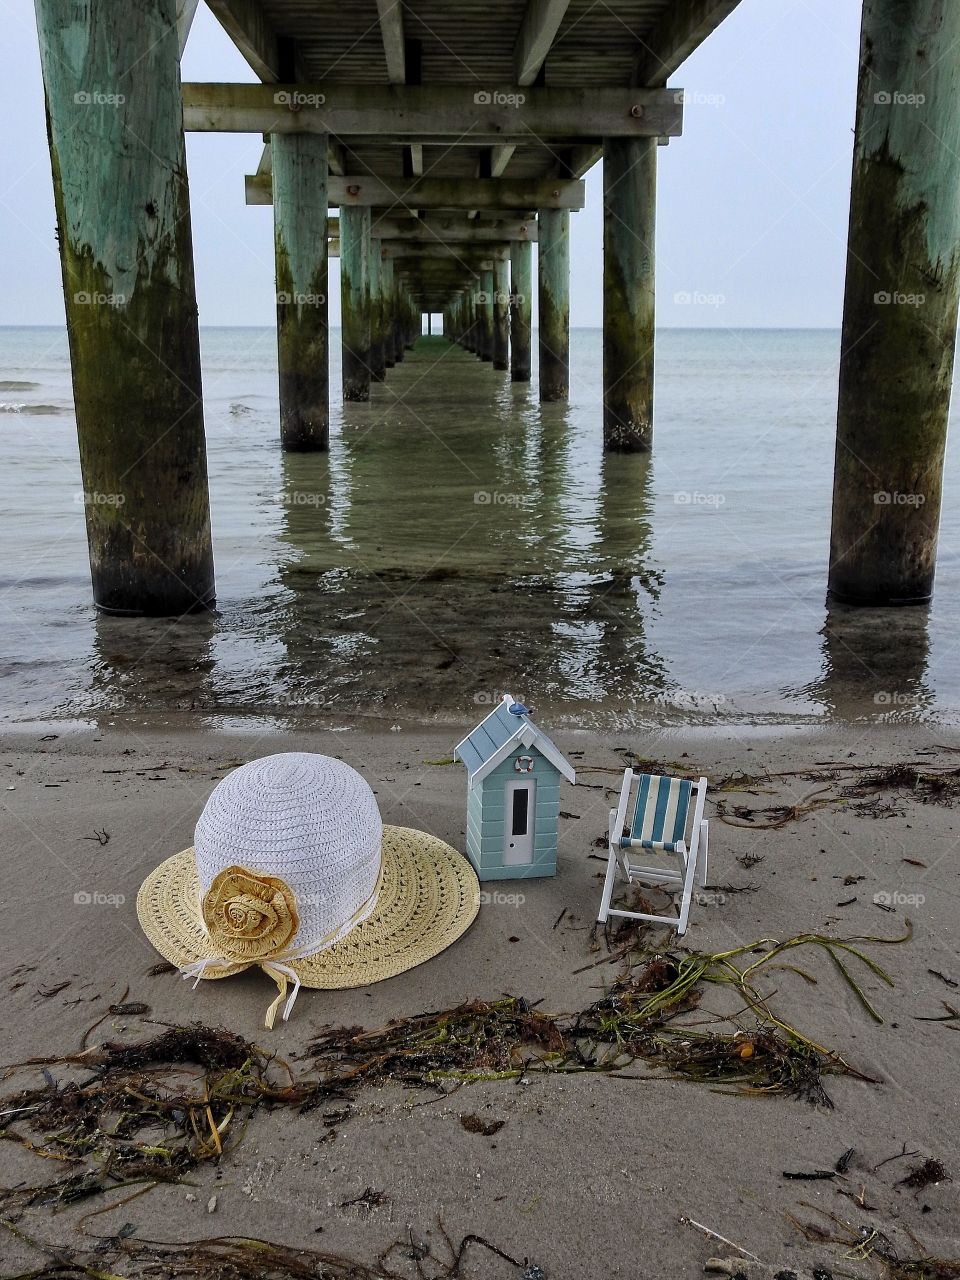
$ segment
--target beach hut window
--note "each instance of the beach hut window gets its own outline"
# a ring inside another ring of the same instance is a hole
[[[513,812],[512,835],[525,835],[527,831],[529,788],[516,788],[513,794]]]

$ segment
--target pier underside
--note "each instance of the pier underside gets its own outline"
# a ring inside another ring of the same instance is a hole
[[[181,83],[178,65],[198,0],[138,0],[119,17],[108,0],[90,0],[80,8],[36,0],[70,334],[85,491],[114,493],[89,504],[88,531],[96,602],[109,611],[179,613],[213,604],[213,580],[183,131],[244,132],[264,138],[259,166],[235,197],[274,206],[282,448],[322,452],[328,444],[327,258],[341,257],[343,400],[365,402],[421,333],[422,316],[442,315],[444,335],[518,383],[532,379],[532,293],[538,294],[537,386],[541,401],[564,401],[569,394],[569,226],[585,199],[584,174],[604,158],[604,298],[602,442],[610,452],[646,452],[653,443],[656,149],[682,132],[683,95],[667,83],[686,59],[734,9],[739,0],[356,0],[206,0],[260,83]],[[932,591],[940,485],[960,276],[960,20],[937,0],[865,0],[845,318],[830,584],[838,597],[863,604],[913,603]],[[108,404],[96,385],[95,370],[132,338],[157,359],[128,359]],[[876,305],[908,288],[931,303],[926,309]],[[107,204],[85,197],[86,186],[117,193]],[[175,408],[175,421],[158,424],[151,405]],[[85,299],[103,295],[110,303],[92,310]]]

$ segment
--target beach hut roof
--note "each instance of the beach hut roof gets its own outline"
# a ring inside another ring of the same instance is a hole
[[[512,695],[506,694],[502,700],[478,726],[456,746],[454,756],[466,765],[471,785],[483,779],[521,746],[526,748],[535,747],[570,783],[575,783],[575,771],[549,737],[531,721],[525,708],[514,702]],[[518,711],[511,711],[511,706],[516,707]]]

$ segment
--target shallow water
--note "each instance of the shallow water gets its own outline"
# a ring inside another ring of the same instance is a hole
[[[181,711],[209,723],[318,716],[326,723],[353,723],[358,716],[469,718],[509,689],[554,723],[597,727],[638,724],[960,719],[960,486],[955,445],[949,446],[936,598],[929,608],[859,612],[825,603],[839,333],[828,331],[663,331],[658,338],[656,448],[650,456],[603,456],[599,425],[601,354],[599,330],[573,331],[569,405],[538,405],[535,385],[518,385],[442,340],[424,342],[376,388],[370,405],[335,405],[329,455],[282,455],[278,447],[275,335],[271,329],[207,329],[201,334],[218,594],[217,614],[178,622],[99,617],[91,603],[65,333],[54,329],[0,329],[0,595],[6,615],[0,642],[4,719],[121,719]]]

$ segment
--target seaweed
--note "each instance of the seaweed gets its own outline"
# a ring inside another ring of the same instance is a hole
[[[519,1259],[479,1234],[466,1234],[456,1246],[440,1222],[437,1240],[416,1240],[410,1228],[407,1237],[395,1240],[372,1263],[338,1253],[288,1245],[259,1238],[230,1236],[174,1243],[138,1239],[122,1230],[114,1236],[98,1237],[95,1245],[78,1247],[48,1244],[28,1235],[21,1227],[0,1217],[0,1225],[22,1243],[50,1258],[50,1266],[10,1276],[8,1280],[33,1280],[56,1276],[63,1280],[180,1280],[188,1275],[198,1280],[400,1280],[394,1265],[406,1263],[423,1280],[459,1280],[467,1254],[481,1248],[510,1264],[522,1280],[547,1280],[543,1269],[526,1258]],[[113,1259],[124,1259],[125,1279],[112,1271]]]
[[[643,963],[615,981],[605,995],[574,1015],[550,1015],[518,996],[476,1001],[396,1020],[378,1028],[345,1027],[326,1029],[306,1049],[307,1066],[298,1070],[234,1033],[204,1026],[169,1027],[150,1039],[133,1043],[109,1042],[77,1053],[14,1064],[6,1073],[39,1068],[42,1081],[0,1100],[0,1138],[71,1167],[51,1183],[0,1190],[0,1203],[10,1206],[42,1203],[59,1207],[120,1187],[178,1181],[205,1162],[218,1162],[240,1142],[250,1121],[261,1110],[282,1106],[303,1115],[316,1111],[329,1130],[351,1118],[355,1097],[366,1087],[394,1084],[447,1096],[451,1089],[480,1080],[524,1080],[531,1073],[601,1072],[622,1078],[624,1067],[636,1062],[729,1092],[791,1096],[829,1107],[823,1076],[845,1074],[876,1084],[836,1051],[819,1044],[774,1013],[756,983],[766,966],[790,969],[811,982],[808,973],[782,958],[801,947],[825,953],[870,1018],[882,1020],[850,970],[854,961],[890,985],[890,976],[861,949],[864,945],[907,941],[910,929],[900,938],[859,937],[840,939],[808,933],[782,941],[761,940],[720,953],[648,952]],[[710,1029],[688,1022],[710,987],[727,987],[737,996],[739,1014],[713,1015]],[[72,1073],[57,1081],[50,1068]]]
[[[791,1214],[786,1215],[807,1240],[820,1244],[831,1244],[843,1247],[845,1259],[855,1261],[870,1261],[879,1263],[887,1280],[960,1280],[960,1258],[939,1258],[923,1252],[909,1256],[901,1254],[888,1235],[877,1227],[866,1225],[858,1228],[834,1214],[805,1203],[803,1207],[813,1209],[822,1215],[828,1226],[814,1221],[801,1221]]]

